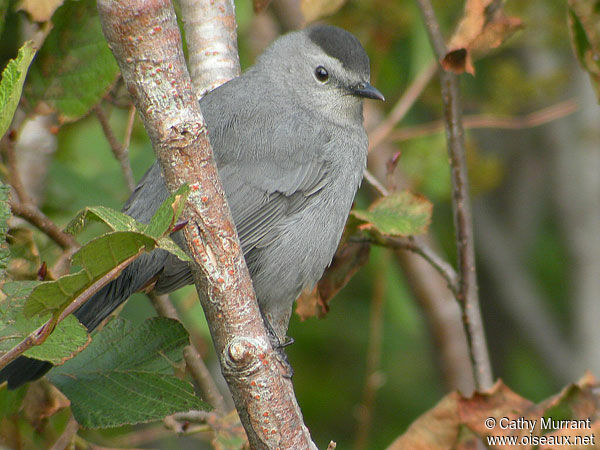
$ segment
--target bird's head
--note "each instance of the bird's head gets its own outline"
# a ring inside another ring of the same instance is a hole
[[[317,25],[282,36],[273,43],[258,60],[257,66],[286,91],[292,93],[302,106],[314,111],[321,111],[330,116],[333,120],[362,119],[362,100],[366,98],[380,100],[384,100],[383,94],[370,84],[370,68],[369,59],[363,47],[355,36],[340,28],[327,25]]]

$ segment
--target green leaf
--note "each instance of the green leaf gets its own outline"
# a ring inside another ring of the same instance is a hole
[[[10,350],[36,329],[42,325],[49,319],[50,315],[43,317],[38,316],[31,318],[24,317],[23,309],[26,299],[35,287],[39,286],[40,282],[34,281],[22,281],[18,282],[7,282],[2,288],[2,293],[5,297],[0,303],[0,354]],[[88,345],[89,341],[89,336],[85,327],[72,315],[59,323],[43,344],[34,347],[23,353],[27,356],[52,362],[54,364],[60,364],[72,357]]]
[[[52,19],[53,27],[32,67],[26,94],[30,102],[34,106],[40,102],[45,103],[58,112],[62,121],[76,120],[84,115],[104,97],[117,78],[118,66],[103,36],[94,0],[82,0],[80,1],[68,1],[54,13]]]
[[[143,251],[152,251],[156,245],[156,241],[152,238],[136,232],[128,231],[118,231],[106,234],[94,239],[78,250],[72,257],[73,264],[82,266],[83,270],[76,273],[63,276],[54,281],[43,282],[37,285],[27,300],[24,309],[25,316],[31,317],[36,314],[42,314],[50,312],[54,313],[63,309],[82,293],[86,289],[111,270],[129,258]]]
[[[187,333],[181,324],[175,320],[163,318],[152,318],[144,322],[141,327],[134,328],[122,319],[115,319],[104,328],[81,354],[50,373],[48,378],[70,399],[73,414],[80,425],[90,428],[103,428],[159,420],[170,414],[196,409],[209,409],[208,405],[197,398],[191,385],[172,376],[173,366],[182,360],[182,350],[189,342]]]
[[[386,236],[402,236],[415,235],[425,233],[430,223],[432,212],[432,205],[427,199],[422,196],[411,193],[408,191],[401,191],[376,200],[367,210],[354,210],[350,213],[355,217],[363,222],[360,229],[369,230],[374,230]]]
[[[580,63],[588,73],[590,77],[597,96],[600,100],[600,11],[595,2],[590,2],[575,0],[569,0],[568,5],[568,22],[571,34],[571,40],[577,57]]]
[[[113,231],[140,231],[145,228],[145,225],[137,222],[131,217],[125,214],[107,207],[101,206],[87,207],[80,211],[76,215],[65,228],[66,232],[74,235],[82,231],[87,224],[92,221],[104,223]]]
[[[8,264],[10,253],[6,240],[8,229],[7,221],[11,214],[10,208],[8,204],[8,197],[10,190],[10,188],[0,182],[0,280],[5,279],[5,270]]]
[[[134,231],[148,235],[156,239],[159,247],[173,254],[183,261],[191,260],[186,254],[168,235],[180,216],[190,191],[189,186],[183,185],[163,202],[154,215],[149,224],[144,224],[135,220],[125,214],[103,206],[93,207],[88,207],[79,212],[66,228],[67,233],[75,234],[79,232],[91,221],[102,222],[114,231]]]
[[[24,82],[27,74],[28,69],[35,54],[32,41],[28,41],[20,48],[16,59],[11,59],[2,73],[2,79],[0,82],[0,138],[4,135],[8,129],[12,121],[15,112],[20,100]]]
[[[169,196],[161,205],[153,216],[147,229],[146,232],[151,235],[157,237],[163,236],[172,229],[183,210],[185,203],[190,192],[190,187],[186,184],[180,187],[177,191]]]

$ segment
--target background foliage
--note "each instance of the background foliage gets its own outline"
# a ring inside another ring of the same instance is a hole
[[[495,375],[523,396],[537,403],[583,375],[585,368],[600,373],[598,282],[600,270],[600,154],[598,127],[599,112],[594,89],[578,63],[570,43],[567,2],[534,0],[527,2],[507,1],[507,12],[522,19],[526,26],[495,52],[475,62],[475,75],[462,75],[461,81],[467,128],[468,157],[473,197],[482,308]],[[410,283],[392,251],[373,247],[367,264],[333,300],[325,319],[292,320],[289,333],[297,342],[286,351],[295,370],[294,383],[306,422],[319,448],[334,439],[341,448],[385,448],[423,413],[433,407],[453,385],[443,370],[434,326],[423,303],[411,292]],[[108,92],[104,107],[116,136],[124,136],[127,120],[127,99],[117,79],[117,68],[109,51],[95,38],[101,30],[92,2],[67,0],[52,17],[55,28],[34,60],[21,104],[24,112],[44,111],[36,102],[42,97],[56,114],[52,119],[56,150],[50,153],[37,197],[43,211],[62,227],[83,207],[97,204],[119,209],[128,196],[128,189],[95,114],[88,112]],[[368,105],[366,123],[376,125],[433,57],[418,8],[410,1],[349,0],[325,21],[348,29],[358,36],[371,57],[372,81],[389,100],[382,106]],[[438,84],[432,81],[396,129],[396,139],[376,149],[379,160],[387,161],[401,151],[397,168],[388,185],[406,187],[427,197],[434,205],[430,231],[437,246],[449,262],[455,259],[447,152],[442,128],[437,122],[442,116]],[[36,413],[19,407],[24,396],[42,398],[43,394],[21,391],[0,391],[0,433],[7,442],[20,442],[23,448],[41,448],[60,436],[70,415],[62,404],[38,402]],[[236,1],[241,63],[246,68],[285,21],[286,3],[277,0],[267,12],[256,17],[248,0]],[[190,447],[209,433],[178,439],[159,423],[80,432],[82,446],[87,441],[109,446]],[[9,234],[12,256],[8,269],[13,278],[31,278],[43,260],[51,267],[61,252],[46,236],[18,222]],[[32,36],[31,13],[19,9],[28,3],[0,2],[0,67],[16,56],[23,42]],[[185,326],[216,373],[208,329],[193,288],[184,288],[173,295]],[[154,158],[142,125],[136,121],[129,149],[134,176],[138,181]],[[121,315],[137,327],[155,313],[146,296],[137,294],[125,306]],[[433,2],[447,37],[463,12],[463,0]],[[365,210],[376,194],[365,182],[356,200],[356,207]],[[368,358],[381,354],[366,389]],[[83,235],[89,237],[100,229],[91,226]],[[87,13],[74,14],[72,10],[82,11],[82,2],[89,6]]]

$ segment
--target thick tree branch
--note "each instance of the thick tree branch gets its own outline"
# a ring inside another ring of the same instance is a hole
[[[200,98],[215,88],[240,74],[240,68],[238,54],[234,0],[180,0],[181,12],[188,48],[188,65],[193,84],[196,97]]]
[[[180,35],[172,5],[166,0],[133,0],[126,2],[99,0],[98,5],[104,33],[120,67],[126,85],[142,118],[163,171],[167,185],[171,191],[188,182],[192,190],[183,215],[188,222],[184,232],[190,255],[196,263],[192,268],[197,289],[209,326],[221,367],[252,447],[257,449],[278,448],[316,448],[312,442],[295,399],[291,380],[283,376],[278,357],[271,346],[258,307],[250,278],[217,172],[202,115],[185,66]]]
[[[445,71],[440,67],[440,78],[446,123],[446,131],[451,170],[453,207],[457,249],[459,282],[457,296],[461,308],[477,388],[485,390],[492,386],[493,378],[480,310],[476,276],[474,243],[465,147],[458,77],[454,74]],[[424,18],[428,34],[439,61],[446,55],[446,46],[430,0],[417,0]]]

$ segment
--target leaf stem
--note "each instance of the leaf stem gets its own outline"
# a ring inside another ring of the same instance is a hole
[[[103,276],[85,290],[70,303],[58,316],[54,315],[42,325],[33,331],[18,344],[0,357],[0,369],[3,368],[27,350],[34,346],[42,344],[60,322],[77,309],[107,284],[118,276],[122,270],[142,254],[145,251],[143,247],[134,255],[125,260]]]

